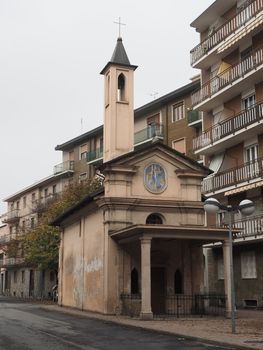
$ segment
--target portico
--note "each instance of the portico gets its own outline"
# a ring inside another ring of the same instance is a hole
[[[134,225],[114,232],[109,235],[118,243],[120,255],[126,250],[125,258],[120,259],[122,266],[118,271],[125,271],[122,267],[128,264],[132,265],[129,269],[130,273],[134,267],[139,265],[140,275],[140,288],[141,304],[140,317],[145,320],[152,319],[155,312],[160,312],[166,315],[169,307],[171,312],[171,305],[165,300],[167,295],[171,297],[176,294],[199,295],[203,293],[203,256],[201,247],[205,244],[219,242],[224,242],[224,246],[228,247],[228,232],[224,229],[217,229],[194,227],[181,227],[170,225]],[[119,291],[120,295],[126,295],[130,293],[132,281],[127,280],[131,274],[125,276],[121,276],[121,282]],[[229,250],[226,249],[226,256],[224,269],[225,273],[226,289],[226,295],[230,295],[228,290],[230,277],[229,262]],[[176,273],[180,271],[181,281],[176,280]],[[174,259],[173,254],[177,255],[179,251],[181,257]],[[156,272],[159,278],[159,283],[156,283]],[[158,298],[157,304],[152,298]],[[230,309],[230,305],[227,301],[227,309]]]

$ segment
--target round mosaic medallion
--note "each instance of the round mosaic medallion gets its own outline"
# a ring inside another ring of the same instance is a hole
[[[157,194],[163,192],[167,186],[167,177],[165,169],[159,164],[157,163],[153,163],[145,167],[144,172],[144,184],[146,188],[149,192]]]

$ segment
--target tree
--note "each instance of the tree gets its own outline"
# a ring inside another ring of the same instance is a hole
[[[42,270],[49,269],[56,271],[58,270],[59,247],[60,239],[60,232],[58,227],[54,227],[50,225],[50,222],[69,208],[80,201],[86,196],[101,187],[101,182],[96,179],[92,179],[80,184],[78,183],[72,184],[68,186],[61,196],[58,197],[51,201],[39,216],[37,225],[20,236],[19,241],[19,247],[21,247],[24,255],[25,263],[38,268]],[[17,246],[13,244],[12,247]]]

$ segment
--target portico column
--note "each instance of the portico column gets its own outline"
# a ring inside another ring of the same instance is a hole
[[[231,316],[231,267],[230,258],[231,260],[230,253],[230,243],[227,241],[226,240],[223,244],[223,248],[224,268],[224,281],[226,300],[226,316],[230,318]]]
[[[151,238],[143,238],[145,237],[141,238],[141,294],[142,298],[141,303],[141,313],[140,315],[141,319],[146,320],[151,320],[153,317],[153,315],[151,307]]]

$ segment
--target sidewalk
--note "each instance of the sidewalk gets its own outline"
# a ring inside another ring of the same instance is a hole
[[[81,311],[64,307],[60,307],[56,305],[41,305],[42,308],[66,313],[76,315],[92,318],[124,325],[172,334],[182,337],[191,338],[205,342],[218,343],[235,348],[254,349],[263,350],[263,311],[251,310],[238,310],[238,318],[236,321],[236,334],[231,334],[231,320],[223,318],[199,318],[167,320],[142,321],[138,319],[133,319],[123,316],[109,316],[85,311]]]

